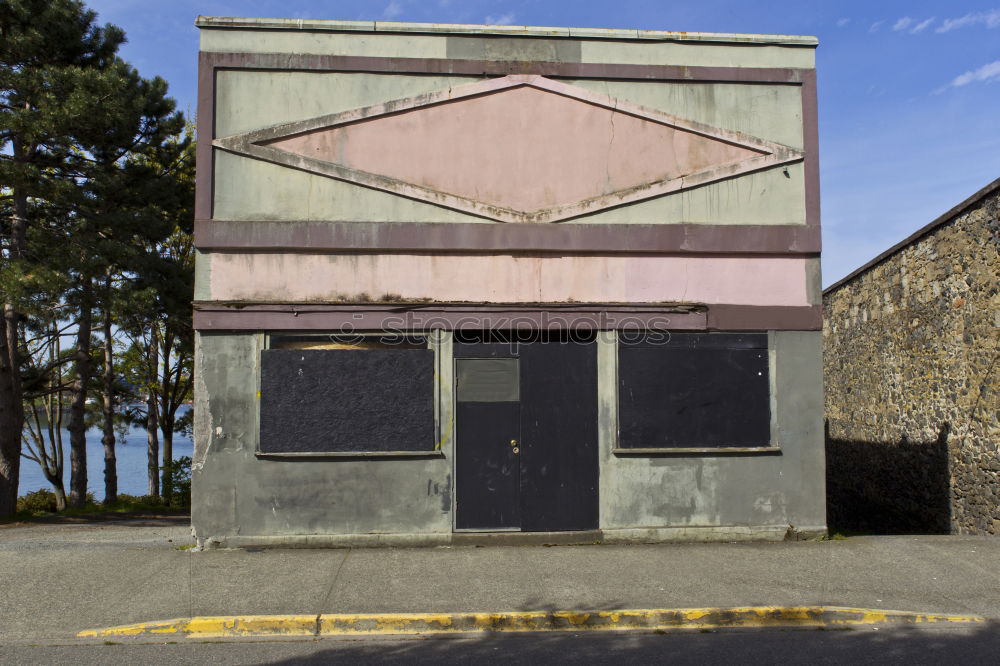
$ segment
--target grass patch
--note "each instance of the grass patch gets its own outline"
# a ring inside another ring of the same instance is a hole
[[[174,546],[174,549],[181,551],[184,551],[189,550],[195,547],[195,544],[184,544],[186,545],[182,545]]]
[[[86,503],[81,507],[68,507],[62,511],[56,511],[56,496],[51,490],[41,489],[18,498],[15,514],[8,518],[0,519],[0,524],[20,522],[51,521],[66,518],[79,518],[110,517],[140,514],[183,515],[191,512],[188,503],[166,506],[161,498],[150,496],[136,496],[125,494],[120,494],[117,501],[112,503],[97,502],[92,494],[88,494]]]

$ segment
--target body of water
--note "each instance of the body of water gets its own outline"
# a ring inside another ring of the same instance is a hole
[[[147,439],[146,430],[142,428],[131,428],[124,441],[116,440],[116,447],[119,493],[141,496],[147,494]],[[99,502],[104,496],[104,449],[101,439],[103,434],[99,428],[91,428],[87,433],[88,489]],[[42,488],[51,490],[52,486],[45,478],[38,463],[22,457],[19,481],[19,496]],[[193,456],[193,441],[187,437],[175,432],[173,443],[173,459]],[[64,466],[64,482],[67,495],[70,488],[69,431],[63,430],[63,441],[65,449]],[[162,446],[160,454],[162,466]]]

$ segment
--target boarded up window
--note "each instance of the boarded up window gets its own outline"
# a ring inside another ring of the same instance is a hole
[[[618,358],[619,392],[619,448],[628,449],[656,448],[765,447],[770,445],[770,397],[768,365],[767,335],[763,333],[737,334],[650,333],[637,339],[620,341]]]
[[[390,452],[433,451],[435,445],[433,400],[434,354],[432,350],[414,346],[384,347],[374,340],[353,347],[272,349],[261,352],[260,441],[260,453]]]

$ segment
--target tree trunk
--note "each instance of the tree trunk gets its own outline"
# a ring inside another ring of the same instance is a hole
[[[55,477],[55,481],[49,480],[54,485],[57,498],[57,511],[65,511],[67,504],[64,476],[64,451],[62,429],[64,414],[64,400],[62,392],[56,392],[49,396],[48,408],[49,434],[52,445],[52,465],[51,474]],[[50,359],[53,363],[61,357],[61,339],[58,325],[54,320],[51,324],[51,333],[53,340]],[[61,370],[57,370],[55,375],[51,377],[51,388],[55,389],[62,384]]]
[[[44,476],[53,487],[56,497],[56,511],[63,511],[66,507],[66,497],[63,474],[62,439],[61,428],[63,405],[60,389],[61,377],[53,372],[49,379],[49,388],[52,392],[41,399],[40,403],[33,401],[29,407],[30,418],[25,418],[29,435],[35,440],[37,447],[35,460],[40,466]],[[49,347],[48,361],[54,366],[61,353],[56,322],[52,322],[49,329],[53,339]],[[43,424],[39,413],[40,409],[44,410],[45,423]],[[30,442],[28,447],[31,452]]]
[[[148,349],[148,362],[154,382],[150,383],[147,388],[146,406],[147,410],[147,459],[148,495],[155,497],[160,497],[159,473],[159,451],[157,407],[156,394],[152,387],[158,374],[158,342],[156,334],[156,327],[155,322],[150,334],[150,341]]]
[[[21,450],[21,431],[23,427],[23,414],[20,397],[19,374],[15,361],[16,353],[11,353],[8,325],[8,316],[0,317],[0,518],[10,517],[15,513],[18,491]]]
[[[71,464],[70,505],[79,508],[86,504],[88,483],[86,429],[85,417],[87,390],[92,376],[91,347],[92,313],[92,286],[90,278],[84,278],[81,287],[80,314],[78,321],[74,369],[74,377],[70,390],[71,398],[70,421],[68,428],[70,435]]]
[[[15,512],[18,492],[21,450],[21,441],[24,419],[19,354],[19,334],[20,314],[12,303],[4,302],[3,315],[0,325],[0,518],[11,516]],[[24,259],[26,248],[27,196],[23,189],[15,185],[13,195],[14,212],[10,220],[9,258],[12,262]],[[23,159],[23,150],[19,141],[14,141],[14,159]]]
[[[52,485],[56,499],[56,511],[61,512],[65,510],[67,506],[67,499],[63,483],[63,479],[58,475],[52,473],[52,471],[43,467],[43,474],[47,480]]]
[[[161,404],[161,426],[163,457],[163,477],[162,488],[164,503],[168,506],[172,504],[173,488],[173,480],[172,476],[173,464],[172,452],[173,416],[169,409],[170,393],[170,360],[172,335],[169,326],[164,327],[162,339],[163,344],[162,353],[163,368],[160,386]]]
[[[173,469],[172,448],[173,424],[168,420],[164,420],[161,424],[163,459],[163,497],[165,505],[170,506],[172,502],[173,494],[173,482],[172,473]]]
[[[103,311],[103,346],[104,350],[103,415],[104,420],[102,441],[104,449],[104,471],[105,491],[104,504],[112,504],[117,502],[118,490],[117,466],[115,445],[114,414],[114,383],[113,346],[111,308],[111,276],[109,272],[105,280],[105,301]]]

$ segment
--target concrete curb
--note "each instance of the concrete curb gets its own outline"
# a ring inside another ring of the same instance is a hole
[[[183,618],[80,631],[77,638],[155,638],[172,637],[207,638],[343,636],[562,631],[601,631],[793,627],[823,627],[838,628],[867,625],[982,623],[987,621],[981,616],[931,614],[884,610],[819,606],[789,607],[764,606],[758,607],[591,611],[529,611],[486,613],[402,613],[230,616]]]

